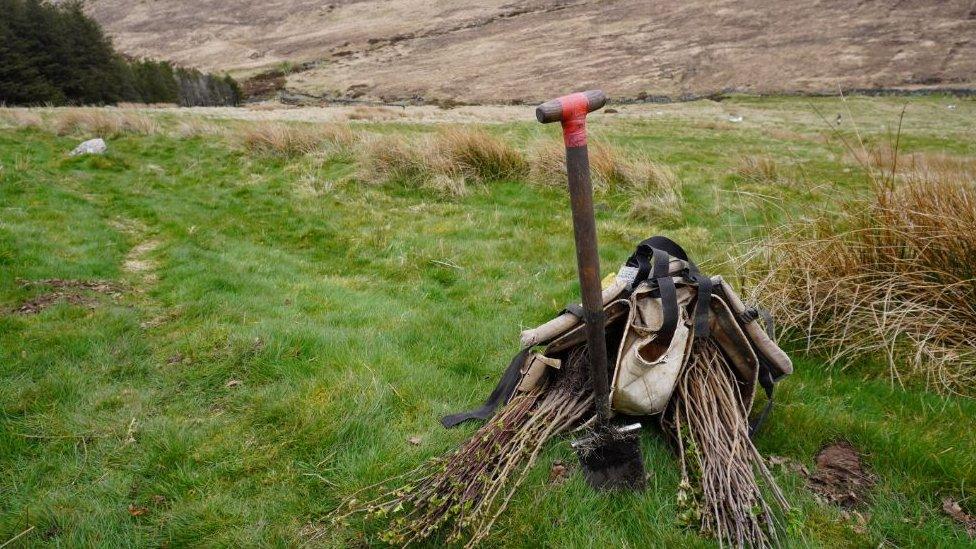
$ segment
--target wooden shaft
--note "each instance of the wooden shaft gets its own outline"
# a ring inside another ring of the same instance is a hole
[[[546,343],[559,336],[563,335],[578,324],[580,319],[572,313],[566,312],[534,328],[525,330],[520,333],[520,347],[523,348]],[[619,296],[627,288],[627,283],[616,279],[611,286],[605,289],[602,294],[602,299],[604,307]]]
[[[587,146],[566,148],[569,195],[570,193],[579,278],[581,289],[590,371],[593,386],[598,423],[605,425],[610,420],[608,371],[608,362],[605,335],[605,316],[603,305],[596,228],[589,168]]]
[[[563,96],[546,102],[538,106],[536,110],[536,117],[539,122],[547,123],[563,121]],[[588,106],[587,113],[592,112],[601,108],[607,103],[607,96],[600,90],[589,90],[581,93],[586,96]]]

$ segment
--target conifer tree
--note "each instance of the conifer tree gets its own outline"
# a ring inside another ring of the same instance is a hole
[[[176,68],[170,62],[147,59],[129,61],[115,52],[111,42],[98,23],[85,14],[81,0],[70,0],[54,3],[44,0],[0,0],[0,103],[30,105],[55,104],[111,104],[121,101],[152,103],[179,103],[184,106],[238,104],[241,98],[240,89],[232,78],[204,74],[195,69]]]

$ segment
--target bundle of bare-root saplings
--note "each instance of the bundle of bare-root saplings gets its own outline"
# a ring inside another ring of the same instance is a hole
[[[672,443],[682,475],[678,498],[685,518],[697,524],[702,532],[734,546],[778,546],[783,516],[789,506],[750,438],[769,410],[775,381],[792,371],[792,364],[767,331],[772,325],[760,309],[747,308],[723,278],[703,276],[681,247],[663,236],[644,240],[602,294],[608,359],[605,374],[610,387],[609,405],[615,426],[640,422],[659,426]],[[399,546],[423,540],[437,533],[449,542],[475,545],[484,539],[532,467],[545,443],[562,434],[591,428],[596,420],[585,327],[578,307],[571,307],[547,323],[521,334],[522,350],[513,360],[483,407],[442,419],[447,428],[468,420],[485,420],[484,425],[453,452],[431,460],[411,472],[348,498],[333,516],[341,523],[357,514],[387,522],[381,539]],[[751,413],[756,388],[763,388],[767,400],[762,410]],[[585,464],[586,444],[576,448]]]

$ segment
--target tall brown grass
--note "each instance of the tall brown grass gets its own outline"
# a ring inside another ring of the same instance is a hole
[[[680,180],[672,169],[667,166],[645,158],[628,156],[612,146],[601,144],[590,145],[590,168],[594,191],[602,193],[613,192],[625,195],[630,203],[629,215],[635,219],[667,225],[680,221],[683,202]],[[535,185],[565,187],[567,179],[564,144],[555,140],[538,141],[531,149],[529,178]]]
[[[744,155],[738,161],[734,173],[741,178],[746,181],[763,184],[772,184],[780,180],[782,170],[776,160],[767,155]]]
[[[964,182],[976,180],[976,158],[955,156],[935,153],[906,153],[896,152],[892,144],[886,143],[867,147],[852,148],[847,157],[870,171],[875,179],[890,180],[894,177],[912,179],[930,179],[948,182]]]
[[[242,127],[240,135],[244,148],[249,152],[262,155],[285,157],[294,157],[328,149],[337,152],[343,151],[354,143],[358,137],[346,126],[341,124],[319,125],[310,125],[276,122],[255,122]]]
[[[224,136],[228,135],[233,131],[230,124],[226,123],[221,124],[204,118],[194,117],[185,117],[177,122],[172,131],[172,136],[182,139],[188,139],[207,136]]]
[[[807,349],[828,355],[832,363],[849,359],[881,357],[887,361],[892,380],[899,384],[919,379],[940,392],[976,395],[976,190],[975,159],[921,154],[899,155],[894,148],[887,152],[864,150],[861,155],[873,189],[869,195],[852,200],[840,218],[794,223],[767,239],[747,257],[747,265],[752,267],[756,295]]]
[[[458,196],[468,193],[471,185],[522,177],[528,172],[528,166],[521,152],[502,139],[482,130],[451,128],[431,135],[415,136],[391,135],[372,137],[359,153],[360,161],[359,178],[374,183],[393,181],[413,187],[426,189],[450,196]]]
[[[30,127],[35,128],[39,128],[43,127],[44,121],[37,113],[25,108],[13,108],[0,106],[0,125],[15,128]]]
[[[127,110],[112,110],[101,108],[68,108],[55,111],[50,118],[50,122],[54,131],[59,135],[72,135],[88,137],[116,137],[127,134],[146,135],[153,135],[159,133],[160,129],[159,123],[149,115]]]
[[[297,105],[288,104],[275,101],[266,101],[258,103],[249,103],[244,105],[243,108],[252,111],[264,112],[264,111],[287,110],[298,108]]]
[[[450,128],[439,133],[435,140],[435,149],[447,157],[453,163],[458,165],[467,178],[483,182],[510,179],[524,177],[528,170],[528,164],[522,152],[503,139],[495,136],[483,130],[472,129]]]
[[[660,184],[655,188],[632,194],[630,202],[629,216],[636,220],[647,222],[663,227],[671,227],[681,222],[683,215],[683,207],[684,201],[679,180],[675,177],[665,177],[660,180],[667,183]],[[673,174],[669,169],[668,173]]]
[[[357,106],[351,108],[346,114],[347,120],[371,121],[384,121],[395,120],[406,116],[405,112],[401,109],[377,106]]]
[[[594,144],[589,147],[589,161],[594,190],[598,192],[619,191],[631,192],[663,187],[675,187],[677,179],[673,172],[667,167],[644,158],[636,158],[625,154],[618,149],[606,144]],[[542,140],[535,143],[530,150],[530,182],[542,186],[565,186],[567,178],[565,159],[565,149],[562,141],[552,140]]]

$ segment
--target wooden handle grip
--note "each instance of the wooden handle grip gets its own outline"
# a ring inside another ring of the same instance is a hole
[[[544,123],[549,123],[563,120],[563,99],[569,96],[564,96],[546,102],[538,106],[536,110],[536,117],[539,122]],[[586,96],[588,106],[587,113],[595,111],[603,107],[607,101],[607,97],[602,90],[589,90],[581,93]]]

